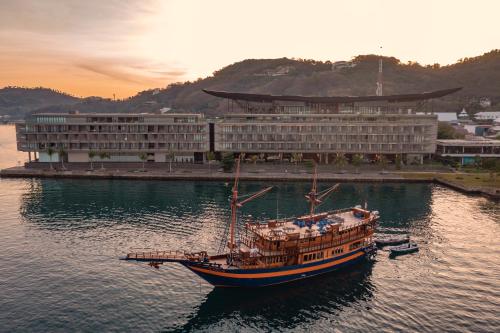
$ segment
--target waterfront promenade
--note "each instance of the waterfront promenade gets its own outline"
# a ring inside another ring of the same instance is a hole
[[[115,179],[160,180],[193,180],[216,181],[230,181],[235,176],[233,172],[222,172],[219,165],[173,163],[170,171],[170,163],[145,163],[144,169],[142,163],[105,163],[95,162],[92,167],[87,163],[66,163],[63,170],[61,163],[54,163],[51,170],[49,163],[40,163],[36,162],[16,167],[7,168],[0,171],[0,176],[4,178],[58,178]],[[392,165],[386,169],[381,169],[370,165],[357,168],[350,166],[343,168],[338,168],[331,165],[319,165],[318,170],[318,180],[325,182],[435,182],[469,194],[480,194],[493,199],[500,199],[500,181],[485,174],[471,174],[453,171],[444,167],[407,167],[403,170],[395,170]],[[303,165],[264,163],[260,164],[251,164],[247,163],[242,165],[240,178],[244,180],[257,181],[309,181],[312,176],[312,169]]]

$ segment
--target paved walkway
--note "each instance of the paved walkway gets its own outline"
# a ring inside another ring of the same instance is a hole
[[[90,165],[86,163],[73,163],[65,166],[65,170],[61,170],[61,164],[53,164],[54,169],[50,169],[49,163],[32,163],[25,167],[12,167],[0,171],[0,177],[9,178],[21,177],[52,178],[116,179],[167,180],[198,180],[231,181],[234,177],[234,172],[224,173],[216,166],[189,164],[174,165],[171,173],[168,164],[146,164],[146,168],[142,169],[142,163],[104,163],[106,168],[102,169],[100,163],[94,163],[94,170],[90,170]],[[418,177],[412,177],[416,173],[412,171],[401,171],[391,170],[387,171],[375,170],[378,168],[365,168],[359,172],[355,169],[345,170],[338,170],[330,166],[321,165],[318,169],[318,180],[325,182],[436,182],[466,193],[484,195],[490,198],[499,199],[500,195],[496,189],[468,188],[436,178],[437,170],[418,170]],[[241,180],[264,181],[310,181],[312,177],[312,171],[302,166],[282,165],[253,165],[243,164],[240,174]]]
[[[216,165],[209,166],[205,164],[173,164],[171,173],[169,164],[146,163],[144,170],[142,163],[103,163],[94,163],[92,171],[90,164],[86,163],[66,163],[63,170],[61,163],[53,163],[51,170],[49,163],[31,163],[24,167],[15,167],[2,170],[0,176],[5,177],[39,177],[62,178],[105,178],[148,179],[164,179],[223,180],[227,181],[234,177],[234,172],[226,173],[221,171],[220,166]],[[301,165],[297,166],[288,164],[273,164],[242,164],[240,175],[241,179],[248,180],[294,181],[310,180],[312,176],[312,169]],[[400,173],[378,170],[373,167],[367,170],[347,169],[337,169],[330,165],[319,165],[318,170],[318,179],[325,181],[409,181]],[[428,179],[419,179],[419,181],[432,181],[432,172]]]

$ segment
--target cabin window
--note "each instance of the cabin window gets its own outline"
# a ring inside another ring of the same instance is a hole
[[[362,242],[360,241],[350,244],[349,249],[352,250],[356,248],[360,247]]]
[[[338,255],[337,254],[343,253],[343,248],[337,248],[333,250],[332,254]]]

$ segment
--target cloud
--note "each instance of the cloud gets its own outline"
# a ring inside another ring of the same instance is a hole
[[[157,68],[166,68],[168,65],[153,64],[144,62],[140,59],[115,58],[111,59],[90,58],[88,59],[81,59],[74,63],[75,67],[79,68],[108,77],[120,81],[124,81],[136,83],[157,83],[162,86],[167,82],[178,81],[186,75],[186,71],[177,68],[173,68],[169,70],[160,70]]]
[[[9,74],[0,79],[0,84],[8,85],[21,81],[25,83],[30,74],[33,79],[32,85],[41,85],[56,81],[60,82],[79,81],[71,85],[108,85],[116,87],[134,87],[138,90],[165,86],[169,83],[183,80],[186,73],[183,69],[176,65],[160,59],[151,59],[152,54],[145,53],[140,42],[151,28],[159,4],[158,0],[125,1],[121,0],[43,0],[0,0],[0,72]],[[92,87],[88,87],[84,91],[92,91]],[[64,90],[66,87],[55,87]],[[46,75],[52,78],[45,79]]]
[[[109,32],[110,28],[114,31],[119,31],[120,27],[117,23],[128,25],[134,25],[137,30],[143,22],[140,17],[151,15],[157,1],[153,0],[147,0],[131,2],[118,0],[88,0],[84,1],[78,0],[1,0],[0,5],[0,28],[4,30],[35,31],[39,33],[62,34],[71,33],[92,34]]]

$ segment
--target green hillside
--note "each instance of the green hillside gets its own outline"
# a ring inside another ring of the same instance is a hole
[[[224,100],[205,94],[200,90],[204,89],[259,93],[311,95],[318,96],[345,95],[374,95],[375,91],[379,57],[375,55],[364,55],[353,58],[354,68],[332,69],[332,63],[311,60],[282,58],[278,59],[250,59],[235,63],[214,72],[212,76],[191,82],[172,84],[165,88],[145,91],[125,100],[115,102],[108,99],[96,98],[79,99],[62,93],[42,88],[32,89],[10,88],[0,89],[0,115],[6,113],[20,115],[37,110],[61,112],[71,110],[78,110],[82,112],[144,112],[156,110],[162,107],[169,107],[178,111],[197,112],[212,114],[224,111]],[[434,111],[459,111],[463,106],[472,112],[480,110],[479,98],[488,97],[492,102],[492,109],[500,107],[500,50],[494,50],[478,57],[462,59],[456,63],[448,66],[422,66],[417,63],[403,63],[392,57],[384,57],[384,94],[413,93],[462,86],[463,91],[433,102]]]

